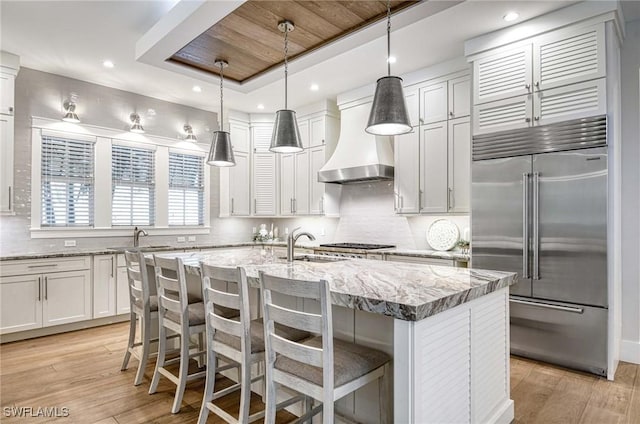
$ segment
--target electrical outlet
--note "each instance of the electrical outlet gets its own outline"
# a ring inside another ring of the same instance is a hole
[[[196,240],[196,236],[189,236],[188,239],[189,242],[195,242]]]
[[[183,236],[179,236],[181,237],[177,237],[177,242],[180,243],[184,243],[185,241],[185,237]]]
[[[64,246],[67,247],[76,247],[76,240],[64,240]]]

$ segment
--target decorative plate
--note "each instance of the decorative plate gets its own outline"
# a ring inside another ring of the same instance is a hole
[[[459,229],[455,224],[447,219],[438,219],[432,223],[427,231],[427,242],[434,250],[443,251],[449,250],[456,246],[459,239]]]

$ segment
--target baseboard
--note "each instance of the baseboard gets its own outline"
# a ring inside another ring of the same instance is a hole
[[[515,414],[514,411],[514,402],[512,399],[508,399],[498,408],[497,408],[495,413],[486,421],[487,423],[500,424],[510,424],[514,419]]]
[[[121,322],[128,321],[130,318],[130,313],[125,314],[72,323],[18,332],[5,334],[0,335],[0,344],[45,336],[95,327]]]
[[[620,361],[628,362],[636,364],[640,364],[640,341],[622,340],[620,350]]]

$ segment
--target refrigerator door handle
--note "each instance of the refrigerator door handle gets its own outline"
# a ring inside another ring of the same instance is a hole
[[[522,278],[526,279],[530,278],[529,271],[529,237],[528,224],[529,220],[528,205],[528,185],[529,173],[522,173],[522,180],[523,188],[522,195],[523,225],[522,229],[523,233],[522,242]]]
[[[513,303],[521,304],[525,305],[545,308],[550,309],[558,310],[580,314],[584,313],[584,308],[564,306],[546,303],[538,302],[523,300],[515,298],[510,298],[509,301]]]
[[[539,267],[539,173],[534,171],[533,176],[533,280],[540,280]]]

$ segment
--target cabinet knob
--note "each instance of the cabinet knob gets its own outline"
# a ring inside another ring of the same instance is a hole
[[[528,116],[526,119],[525,117],[525,122],[529,123],[531,120]]]
[[[424,122],[423,118],[419,118],[419,120],[420,124],[424,124]]]
[[[529,84],[525,84],[525,87],[527,91],[530,91],[531,87],[531,85]]]
[[[535,121],[539,121],[540,119],[540,117],[539,116],[535,116],[534,119]]]
[[[454,112],[452,111],[450,111],[449,114],[452,118],[454,116]]]
[[[539,82],[537,81],[536,80],[535,85],[537,89],[541,88],[539,86]]]

